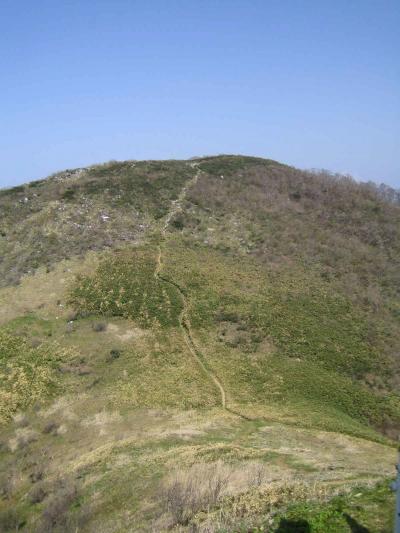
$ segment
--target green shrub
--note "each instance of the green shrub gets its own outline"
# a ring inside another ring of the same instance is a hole
[[[43,399],[57,390],[58,386],[55,372],[59,361],[65,352],[65,350],[56,345],[42,345],[36,348],[31,347],[23,338],[14,336],[6,331],[0,329],[0,422],[9,419],[15,412],[23,410],[36,402]]]
[[[68,190],[67,188],[63,194],[62,194],[61,198],[64,200],[71,200],[75,197],[76,191],[76,190],[68,188]]]
[[[8,532],[12,532],[17,531],[25,524],[25,520],[21,513],[16,509],[6,509],[0,511],[0,531]]]
[[[303,530],[315,533],[324,533],[329,532],[346,533],[350,531],[364,532],[373,531],[391,531],[394,517],[394,497],[389,488],[389,480],[372,488],[356,487],[349,493],[333,497],[330,501],[326,502],[311,501],[302,503],[294,503],[289,506],[286,511],[278,513],[275,522],[278,527],[273,531],[280,532],[298,531],[290,528],[291,524],[300,523],[307,524],[308,529]]]
[[[118,349],[111,349],[109,353],[106,358],[106,362],[111,362],[119,358],[122,352]]]

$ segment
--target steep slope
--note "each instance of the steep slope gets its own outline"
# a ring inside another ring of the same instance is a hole
[[[274,531],[290,503],[289,519],[303,513],[312,520],[351,531],[344,514],[321,518],[318,506],[313,511],[307,502],[328,500],[338,492],[346,494],[342,507],[351,510],[354,485],[368,486],[390,474],[395,455],[394,442],[400,427],[400,399],[398,392],[400,331],[399,316],[400,207],[383,199],[371,186],[359,185],[346,178],[303,172],[269,160],[230,155],[188,161],[114,163],[61,173],[46,180],[0,192],[1,225],[0,354],[0,415],[2,423],[0,523],[5,530],[48,531],[105,531],[161,531],[175,526],[176,530],[213,531],[255,526]],[[390,495],[378,488],[363,492],[366,509],[377,499],[390,506]],[[375,514],[367,512],[357,518],[372,524]],[[200,496],[195,502],[186,498],[193,489]]]

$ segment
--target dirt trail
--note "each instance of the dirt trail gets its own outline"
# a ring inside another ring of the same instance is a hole
[[[220,393],[221,403],[223,408],[229,410],[226,405],[226,393],[222,384],[218,378],[210,368],[206,362],[201,352],[196,346],[193,340],[188,310],[189,310],[189,304],[183,289],[173,280],[163,277],[161,273],[163,266],[163,248],[165,243],[167,230],[170,223],[173,218],[182,208],[182,204],[186,198],[187,192],[197,181],[202,171],[198,170],[195,175],[182,189],[177,199],[172,202],[171,208],[165,217],[164,222],[161,228],[161,239],[158,248],[157,260],[154,275],[157,279],[174,286],[179,291],[183,306],[179,317],[179,321],[184,337],[186,343],[190,352],[202,370],[213,383]]]

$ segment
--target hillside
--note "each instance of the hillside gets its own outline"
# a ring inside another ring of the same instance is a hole
[[[0,191],[0,421],[2,425],[0,455],[0,530],[9,531],[197,531],[307,531],[353,531],[354,521],[372,531],[390,531],[392,496],[387,489],[387,478],[392,476],[400,425],[400,206],[385,189],[357,183],[349,178],[299,170],[271,160],[238,156],[218,156],[186,161],[139,161],[115,162],[62,172],[43,180]]]

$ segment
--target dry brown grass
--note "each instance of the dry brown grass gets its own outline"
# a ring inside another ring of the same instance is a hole
[[[187,469],[176,469],[165,479],[158,495],[164,504],[164,513],[153,523],[153,532],[169,530],[202,533],[213,533],[231,531],[251,531],[269,520],[271,524],[275,512],[291,503],[309,501],[325,502],[337,494],[345,494],[351,491],[358,481],[337,481],[327,483],[316,480],[312,482],[301,481],[289,478],[276,481],[267,480],[268,470],[265,464],[255,462],[244,464],[227,464],[219,461],[212,463],[198,463]],[[375,482],[371,480],[364,480],[364,486],[373,486]]]
[[[101,255],[89,252],[84,258],[65,260],[57,264],[51,272],[46,272],[46,268],[40,268],[32,275],[23,276],[18,286],[0,288],[0,324],[3,324],[17,317],[34,312],[37,316],[42,318],[62,320],[69,316],[71,312],[65,305],[65,293],[77,273],[89,273],[96,267]]]
[[[351,491],[353,484],[330,486],[319,483],[291,482],[272,483],[256,490],[250,490],[229,498],[225,498],[215,510],[198,513],[192,520],[190,527],[180,530],[198,533],[218,533],[246,531],[265,531],[265,527],[273,524],[273,518],[278,509],[282,509],[290,503],[307,501],[326,502],[337,494],[344,494]]]
[[[213,464],[198,464],[186,471],[176,471],[171,475],[165,481],[160,491],[160,498],[165,506],[165,511],[171,515],[174,524],[186,525],[195,514],[203,509],[208,509],[214,507],[219,500],[224,494],[227,488],[231,470],[222,463],[220,462]]]

